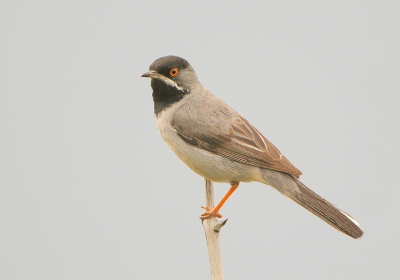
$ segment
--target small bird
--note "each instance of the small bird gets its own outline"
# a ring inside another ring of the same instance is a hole
[[[326,200],[305,186],[299,179],[301,172],[268,140],[251,124],[223,101],[204,88],[199,81],[193,68],[185,59],[175,56],[165,56],[154,61],[142,76],[151,78],[152,94],[157,127],[164,140],[178,157],[190,168],[195,172],[205,178],[215,182],[230,182],[231,188],[215,208],[202,207],[207,210],[200,218],[222,217],[218,212],[227,199],[237,188],[240,182],[249,182],[256,181],[273,187],[339,231],[354,238],[360,238],[363,233],[355,219]]]

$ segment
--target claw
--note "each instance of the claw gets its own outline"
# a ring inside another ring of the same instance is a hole
[[[202,206],[200,207],[206,210],[206,212],[202,214],[201,213],[200,219],[208,219],[213,217],[222,218],[222,215],[217,212],[218,213],[214,213],[214,209],[216,208],[205,207],[207,206]]]

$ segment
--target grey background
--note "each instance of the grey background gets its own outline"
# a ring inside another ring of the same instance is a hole
[[[253,124],[270,140],[303,172],[302,181],[315,191],[352,215],[359,221],[365,233],[361,239],[354,240],[339,233],[271,188],[258,183],[243,184],[220,212],[229,220],[221,235],[225,279],[396,279],[400,278],[399,171],[400,16],[400,1],[240,1],[67,1],[0,1],[0,7],[0,279],[209,279],[210,275],[203,229],[198,218],[204,201],[203,179],[188,169],[169,149],[156,130],[149,80],[139,77],[157,57],[172,54],[184,57],[193,65],[203,85],[228,103]],[[228,184],[215,184],[218,200],[228,190]]]

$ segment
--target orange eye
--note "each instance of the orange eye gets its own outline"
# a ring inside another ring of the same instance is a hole
[[[170,76],[174,77],[178,75],[179,71],[177,67],[175,67],[171,69],[170,72]]]

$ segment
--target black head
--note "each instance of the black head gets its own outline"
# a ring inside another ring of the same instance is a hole
[[[149,71],[142,75],[142,77],[149,77],[152,79],[151,84],[153,91],[153,97],[155,114],[157,115],[163,110],[182,99],[186,95],[190,93],[194,89],[200,85],[194,70],[185,59],[175,56],[165,56],[154,61],[149,67]]]

